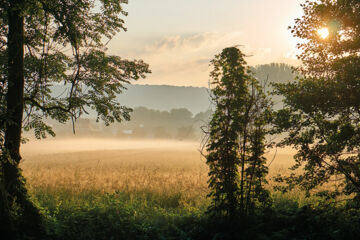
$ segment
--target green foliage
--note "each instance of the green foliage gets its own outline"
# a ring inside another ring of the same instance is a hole
[[[302,75],[297,82],[277,85],[276,93],[285,97],[284,103],[286,107],[278,112],[275,122],[275,132],[287,132],[287,136],[281,141],[280,145],[292,146],[298,149],[295,159],[296,163],[292,169],[303,169],[303,173],[295,174],[285,178],[279,176],[278,180],[287,182],[291,188],[298,185],[309,194],[318,187],[324,184],[332,185],[332,191],[316,193],[328,199],[336,197],[344,193],[354,200],[358,201],[360,192],[360,130],[359,85],[360,81],[359,32],[359,1],[338,1],[322,0],[314,2],[308,1],[302,5],[304,12],[304,16],[296,21],[295,26],[291,28],[294,36],[306,40],[297,46],[302,52],[298,57],[304,64],[297,69]],[[317,30],[323,27],[327,27],[330,33],[329,37],[324,39],[318,35]]]
[[[298,47],[301,51],[299,58],[304,65],[298,69],[306,76],[321,77],[326,76],[330,78],[336,64],[340,62],[348,63],[348,67],[357,69],[356,65],[350,65],[351,61],[359,57],[357,54],[359,50],[359,23],[360,9],[358,0],[321,0],[317,1],[307,1],[302,5],[304,14],[301,18],[295,20],[295,26],[290,28],[294,36],[305,40],[298,44]],[[328,28],[329,36],[323,40],[317,31],[324,27]],[[347,70],[342,72],[346,74]]]
[[[0,139],[1,151],[0,171],[1,205],[11,208],[7,213],[7,218],[0,218],[0,225],[5,226],[5,236],[10,238],[17,229],[21,229],[20,234],[25,233],[34,237],[41,235],[41,216],[37,208],[29,198],[25,185],[25,181],[19,168],[20,159],[20,147],[22,130],[34,130],[36,138],[44,138],[48,134],[55,135],[50,126],[46,124],[45,119],[50,118],[63,123],[71,119],[73,123],[83,114],[87,113],[88,109],[94,109],[97,113],[97,120],[102,120],[107,125],[115,121],[129,120],[130,109],[119,104],[116,100],[116,94],[120,94],[124,88],[123,84],[143,77],[150,72],[147,64],[140,60],[129,61],[116,56],[107,55],[105,40],[110,40],[119,30],[126,30],[121,16],[128,15],[121,6],[128,1],[110,0],[71,0],[67,1],[57,0],[27,0],[5,1],[0,0],[0,7],[0,131],[5,140]],[[66,90],[59,96],[52,94],[51,87],[59,84],[64,85]],[[13,218],[12,211],[17,212]]]
[[[97,7],[95,1],[85,0],[75,0],[73,1],[25,1],[21,12],[25,17],[25,52],[24,65],[25,89],[24,98],[26,118],[23,124],[25,130],[36,129],[35,136],[39,138],[45,137],[47,132],[52,135],[51,127],[44,122],[44,118],[51,118],[63,123],[70,119],[75,120],[90,109],[97,111],[97,119],[104,121],[107,125],[115,121],[129,120],[130,109],[120,105],[116,100],[116,95],[121,93],[125,88],[123,84],[145,77],[145,73],[150,73],[148,65],[141,60],[135,60],[131,61],[123,59],[117,56],[107,55],[103,37],[110,39],[120,30],[126,30],[121,15],[128,15],[122,10],[122,5],[126,1],[100,1]],[[6,69],[7,59],[6,44],[0,50],[0,75],[5,83],[7,79]],[[6,39],[7,19],[6,8],[2,8],[2,26],[6,30],[1,34],[0,39]],[[52,94],[51,85],[64,85],[64,92],[59,95]]]
[[[359,211],[331,205],[321,206],[314,200],[305,205],[300,205],[297,198],[277,194],[270,209],[256,211],[251,215],[236,223],[228,229],[222,225],[220,219],[211,220],[204,214],[207,205],[206,201],[198,205],[193,205],[189,202],[184,203],[181,199],[181,193],[167,194],[157,194],[150,192],[122,192],[106,193],[89,190],[80,192],[73,191],[69,189],[58,189],[54,191],[44,188],[33,189],[33,194],[44,208],[43,213],[46,217],[46,232],[44,239],[58,240],[63,239],[69,240],[76,239],[96,240],[107,239],[182,239],[186,240],[217,239],[344,239],[351,239],[359,234]]]
[[[234,47],[225,49],[211,61],[213,68],[211,73],[212,99],[216,105],[216,109],[209,126],[209,138],[206,147],[206,159],[210,169],[209,187],[212,191],[209,195],[212,199],[212,203],[209,209],[210,213],[218,217],[233,218],[239,214],[246,215],[253,211],[259,204],[266,206],[269,202],[269,193],[265,189],[267,169],[264,156],[266,128],[270,115],[270,105],[257,81],[245,66],[244,56],[238,48]]]
[[[177,193],[173,195],[159,195],[149,192],[126,192],[104,193],[91,190],[77,193],[73,193],[65,189],[54,192],[43,189],[39,189],[34,193],[42,204],[47,207],[46,213],[47,217],[47,239],[155,239],[195,239],[204,224],[205,217],[202,215],[203,211],[201,208],[189,207],[181,203],[181,193]]]

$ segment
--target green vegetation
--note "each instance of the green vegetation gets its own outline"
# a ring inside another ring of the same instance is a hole
[[[40,188],[33,192],[46,217],[46,235],[44,239],[64,239],[96,240],[119,239],[181,239],[185,240],[200,239],[352,239],[360,234],[360,212],[356,210],[348,210],[343,207],[325,206],[318,205],[315,199],[306,201],[313,205],[299,205],[296,196],[277,194],[273,196],[274,202],[272,207],[263,212],[257,212],[230,230],[219,226],[219,222],[211,222],[204,213],[208,203],[204,202],[194,207],[190,202],[183,202],[181,192],[170,195],[159,195],[149,192],[138,192],[126,193],[122,192],[108,193],[93,191],[86,191],[75,193],[69,189],[59,189],[55,192]]]
[[[277,84],[276,92],[284,97],[284,108],[278,111],[275,127],[278,132],[286,133],[286,137],[278,144],[282,146],[291,146],[299,150],[295,156],[296,163],[292,169],[304,169],[302,173],[293,174],[289,177],[279,177],[279,181],[286,181],[290,187],[299,186],[309,194],[317,194],[332,199],[349,199],[348,203],[360,206],[360,108],[359,104],[360,100],[359,83],[360,79],[359,62],[360,40],[359,1],[333,1],[323,0],[318,2],[308,2],[303,6],[304,16],[296,21],[296,25],[292,29],[294,36],[307,40],[298,45],[302,52],[299,57],[304,64],[297,70],[302,74],[296,82],[285,84]],[[329,32],[329,36],[325,37],[319,35],[317,30],[325,27]],[[331,182],[334,187],[325,191],[319,190],[318,187]]]
[[[341,201],[338,205],[333,201],[324,201],[315,196],[306,199],[305,193],[297,189],[285,194],[270,189],[272,204],[265,210],[257,210],[228,229],[217,219],[209,219],[205,213],[211,201],[205,197],[208,193],[207,184],[207,169],[204,160],[199,159],[199,154],[194,148],[178,150],[144,149],[140,150],[72,152],[65,154],[45,154],[39,149],[38,155],[30,156],[24,155],[25,160],[22,165],[28,184],[28,188],[32,196],[45,215],[46,231],[45,239],[143,239],[293,239],[351,239],[359,233],[359,217],[358,210],[347,207]],[[268,180],[271,187],[275,184],[272,178],[279,170],[279,166],[272,164],[269,170]],[[289,166],[288,160],[289,154],[283,160],[284,167]],[[54,141],[53,146],[59,145]],[[72,143],[77,144],[75,139]]]
[[[116,99],[116,95],[121,93],[124,88],[123,84],[145,77],[150,71],[148,65],[141,60],[126,60],[114,55],[108,55],[105,48],[104,39],[110,40],[118,31],[126,30],[122,17],[127,15],[122,6],[126,1],[109,0],[96,2],[91,0],[52,1],[45,0],[22,0],[8,1],[0,0],[0,37],[1,41],[0,50],[0,74],[1,78],[0,91],[0,146],[1,150],[0,165],[0,205],[1,209],[0,230],[9,239],[14,238],[19,229],[35,238],[42,235],[42,217],[29,198],[25,184],[25,180],[19,167],[21,159],[20,150],[23,130],[34,130],[35,138],[45,138],[46,134],[55,135],[50,126],[46,124],[45,119],[50,118],[60,122],[74,121],[82,115],[87,113],[86,108],[90,108],[97,112],[97,119],[101,119],[107,125],[115,121],[129,120],[129,113],[131,109],[121,105]],[[62,84],[67,89],[61,95],[53,96],[51,92],[51,85]],[[70,48],[67,52],[63,48]]]
[[[185,151],[178,142],[177,163],[161,169],[168,159],[163,150],[157,159],[141,169],[137,164],[123,169],[122,174],[115,168],[119,161],[119,156],[105,168],[99,161],[106,159],[104,150],[95,166],[86,168],[83,161],[69,161],[66,165],[79,164],[70,170],[57,162],[47,165],[48,175],[42,176],[44,167],[34,167],[27,173],[28,179],[43,178],[42,182],[30,181],[26,183],[20,166],[22,158],[20,152],[23,131],[34,130],[36,139],[45,138],[47,134],[54,135],[53,129],[45,121],[48,117],[59,122],[74,121],[91,109],[96,113],[96,119],[107,124],[129,120],[131,110],[116,100],[130,81],[145,77],[150,71],[147,64],[140,60],[131,61],[106,54],[104,39],[111,39],[119,30],[126,30],[121,17],[127,14],[121,6],[128,1],[108,0],[20,0],[0,1],[0,233],[7,239],[265,239],[354,239],[360,236],[360,47],[360,0],[329,0],[307,1],[303,4],[304,16],[295,20],[295,26],[290,28],[294,36],[303,40],[298,45],[302,66],[298,67],[295,74],[290,74],[286,65],[268,65],[271,69],[288,76],[290,80],[276,79],[273,86],[284,106],[274,113],[261,84],[268,86],[263,74],[267,66],[253,68],[262,79],[256,79],[245,65],[244,56],[237,47],[225,48],[211,63],[214,69],[211,73],[212,97],[216,107],[213,115],[210,111],[194,116],[185,107],[167,112],[158,112],[142,108],[136,110],[134,123],[140,129],[132,129],[140,135],[144,135],[144,119],[159,116],[160,125],[153,126],[155,138],[171,138],[165,127],[177,128],[176,138],[187,138],[193,126],[188,123],[194,119],[203,120],[212,115],[205,155],[209,172],[208,177],[203,177],[201,165],[197,170],[193,161],[186,169],[178,162],[184,161]],[[271,163],[265,157],[266,139],[271,134],[283,134],[277,145],[291,147],[297,151],[291,174],[276,177],[276,186],[272,177],[268,175]],[[51,85],[62,84],[67,89],[62,95],[54,96]],[[95,152],[86,155],[93,165]],[[101,183],[95,179],[100,170],[102,178]],[[130,151],[129,158],[139,155]],[[65,52],[63,47],[69,47],[72,51]],[[208,188],[203,188],[204,182],[208,182]],[[149,151],[144,158],[149,161]]]
[[[181,202],[181,193],[173,195],[155,195],[150,192],[130,193],[115,192],[111,194],[93,191],[88,191],[72,194],[71,191],[65,189],[55,192],[37,191],[35,195],[42,206],[47,206],[47,228],[48,234],[47,238],[52,239],[144,239],[193,239],[201,230],[200,228],[203,224],[204,219],[201,208],[188,207]]]
[[[269,122],[271,105],[266,98],[260,86],[247,67],[244,58],[244,54],[236,47],[225,49],[211,61],[213,68],[211,75],[211,96],[216,108],[209,125],[209,139],[206,145],[206,157],[209,168],[209,187],[211,191],[209,197],[213,200],[208,213],[219,219],[224,218],[231,221],[249,215],[259,206],[266,207],[269,203],[269,192],[263,187],[267,182],[265,177],[268,172],[264,155],[265,147],[266,126]]]

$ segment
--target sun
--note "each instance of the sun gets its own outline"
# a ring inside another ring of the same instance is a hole
[[[325,39],[329,36],[329,32],[328,28],[324,27],[325,28],[318,29],[317,32],[319,36],[323,39]]]

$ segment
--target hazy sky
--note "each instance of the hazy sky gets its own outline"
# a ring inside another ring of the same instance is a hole
[[[153,73],[144,80],[139,80],[137,84],[164,84],[186,86],[207,86],[209,78],[209,61],[225,47],[240,45],[245,54],[249,55],[246,60],[250,65],[254,65],[275,62],[281,62],[296,64],[296,42],[287,27],[294,24],[294,19],[302,15],[300,4],[305,0],[158,0],[129,0],[129,5],[124,5],[129,14],[125,19],[128,31],[120,33],[109,43],[109,53],[132,59],[142,59],[149,64]]]

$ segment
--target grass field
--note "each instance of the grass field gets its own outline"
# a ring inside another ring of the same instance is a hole
[[[23,146],[23,160],[22,167],[30,188],[35,189],[43,188],[52,191],[59,189],[69,189],[74,192],[86,190],[93,190],[104,192],[122,191],[127,192],[151,192],[157,194],[169,194],[180,193],[187,199],[191,199],[197,202],[204,200],[207,193],[207,175],[208,169],[200,152],[200,144],[195,142],[155,141],[125,141],[106,139],[65,139],[59,140],[33,141]],[[279,150],[275,156],[273,150],[266,155],[271,163],[269,178],[276,174],[286,172],[292,161],[291,150]]]
[[[21,165],[31,194],[42,208],[47,220],[48,239],[208,239],[204,232],[205,211],[209,202],[206,196],[208,192],[207,185],[208,170],[204,159],[199,151],[200,143],[192,142],[158,141],[128,141],[109,139],[63,139],[59,140],[31,141],[22,147],[23,161]],[[318,219],[313,223],[313,212],[308,212],[304,215],[301,207],[313,200],[305,198],[301,191],[294,191],[288,194],[273,193],[275,213],[271,213],[271,218],[266,218],[258,227],[267,226],[263,229],[250,229],[244,239],[262,238],[255,234],[265,234],[267,239],[285,239],[281,237],[301,236],[313,236],[313,232],[324,231],[322,238],[328,233],[325,227],[322,231],[324,219]],[[269,178],[269,190],[275,184],[271,178],[278,174],[288,173],[294,151],[287,149],[278,149],[276,153],[273,149],[266,156],[270,165]],[[306,228],[306,235],[302,221],[308,221]],[[269,221],[270,228],[263,222]],[[337,236],[331,232],[330,236]],[[300,229],[295,228],[299,225]]]

